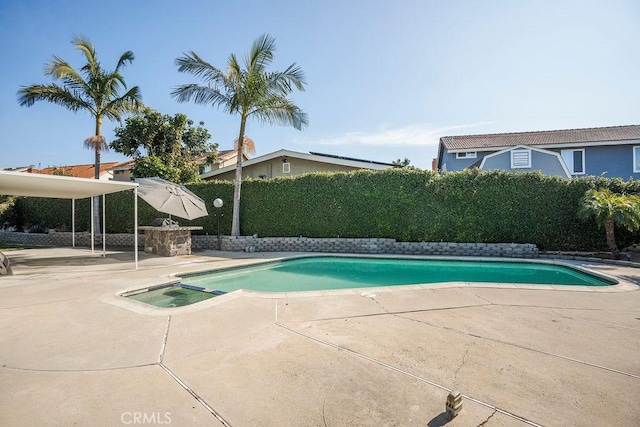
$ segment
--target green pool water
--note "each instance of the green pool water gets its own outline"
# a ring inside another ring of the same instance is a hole
[[[212,298],[216,296],[215,294],[192,289],[184,288],[177,286],[170,286],[129,295],[125,297],[159,307],[165,308],[185,306]]]
[[[183,277],[183,283],[211,290],[219,290],[227,292],[243,289],[265,292],[282,292],[336,289],[450,282],[484,282],[517,284],[600,286],[612,285],[617,283],[571,268],[558,265],[526,262],[468,261],[397,259],[346,257],[310,257],[277,262],[264,265]]]

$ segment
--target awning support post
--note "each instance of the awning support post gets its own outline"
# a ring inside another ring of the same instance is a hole
[[[75,199],[72,199],[72,247],[75,248]]]
[[[103,194],[102,197],[102,203],[103,205],[102,214],[103,219],[102,230],[103,254],[104,255],[101,256],[106,257],[106,201],[105,194]]]
[[[134,237],[135,267],[136,271],[138,268],[138,191],[137,187],[134,187]]]
[[[95,231],[94,222],[94,207],[93,198],[95,197],[91,197],[90,202],[91,207],[90,212],[91,216],[90,221],[91,225],[90,229],[91,233],[91,249],[93,255],[94,253],[94,242]]]

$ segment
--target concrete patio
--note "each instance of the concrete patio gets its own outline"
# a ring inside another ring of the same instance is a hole
[[[133,270],[132,253],[108,252],[105,258],[83,249],[27,249],[7,252],[15,276],[0,277],[0,425],[116,425],[349,426],[401,426],[640,425],[640,292],[640,269],[593,263],[582,266],[624,279],[621,285],[608,288],[505,286],[457,284],[281,294],[232,293],[190,306],[173,309],[157,309],[118,297],[117,293],[173,280],[169,275],[245,264],[294,255],[278,253],[230,253],[206,252],[172,258],[141,254],[139,270]],[[446,397],[452,388],[464,394],[462,413],[450,421],[444,413]]]

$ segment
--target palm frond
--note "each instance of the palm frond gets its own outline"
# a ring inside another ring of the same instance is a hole
[[[132,63],[135,58],[135,57],[132,51],[126,51],[126,52],[122,54],[118,61],[118,62],[114,71],[117,72],[122,68],[124,68],[127,64],[128,63]]]
[[[234,80],[233,81],[239,80],[239,76],[243,73],[243,70],[239,63],[235,54],[230,54],[227,64],[227,72],[225,76],[225,80],[228,81]]]
[[[98,63],[98,60],[94,45],[86,36],[82,35],[75,35],[72,39],[71,43],[79,50],[82,51],[86,58],[89,63]]]
[[[120,73],[114,71],[113,73],[104,77],[104,83],[100,85],[102,86],[112,95],[118,97],[121,88],[127,88],[126,83],[123,77]]]
[[[268,99],[251,110],[250,114],[254,116],[264,123],[273,123],[281,125],[290,125],[299,131],[308,126],[308,115],[305,113],[291,101],[283,97],[274,96]]]
[[[80,74],[64,60],[56,56],[54,56],[52,60],[46,64],[44,69],[45,75],[51,76],[57,80],[62,80],[63,87],[71,92],[80,93],[87,91],[87,84]]]
[[[125,94],[118,98],[112,99],[103,106],[102,115],[107,118],[121,122],[121,117],[123,114],[136,113],[143,111],[145,107],[142,101],[139,87],[135,86],[127,91]]]
[[[207,82],[214,83],[224,78],[223,73],[218,69],[202,59],[194,51],[190,51],[183,56],[176,59],[175,63],[178,67],[178,72],[185,72],[201,78]]]
[[[51,60],[44,65],[44,74],[52,77],[55,79],[59,79],[69,74],[78,74],[66,61],[59,57],[54,55]]]
[[[87,61],[87,63],[80,69],[88,79],[94,76],[102,74],[100,65],[94,45],[89,39],[82,35],[76,35],[72,40],[72,44],[83,53]]]
[[[584,197],[578,213],[581,218],[586,219],[593,217],[599,227],[603,227],[607,220],[612,219],[617,226],[624,228],[630,231],[640,229],[640,197],[636,195],[618,194],[606,188],[598,190],[593,189],[588,191]]]
[[[275,39],[268,34],[261,34],[253,43],[249,55],[246,59],[246,66],[248,71],[255,70],[263,70],[273,62],[274,54],[276,49],[275,44]]]
[[[63,106],[68,109],[74,112],[83,109],[91,111],[95,111],[92,105],[88,103],[83,99],[65,88],[53,84],[49,85],[40,85],[24,86],[17,92],[19,105],[30,107],[37,101],[46,101]]]
[[[224,106],[231,103],[226,95],[215,88],[193,84],[186,84],[184,85],[178,86],[171,92],[171,96],[179,102],[185,102],[193,100],[194,103],[207,105],[210,104],[214,106],[220,105]]]

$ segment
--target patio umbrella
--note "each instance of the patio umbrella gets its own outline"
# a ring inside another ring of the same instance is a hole
[[[158,211],[189,220],[209,215],[208,214],[204,201],[185,187],[157,177],[150,178],[138,178],[134,181],[139,184],[138,195]]]

